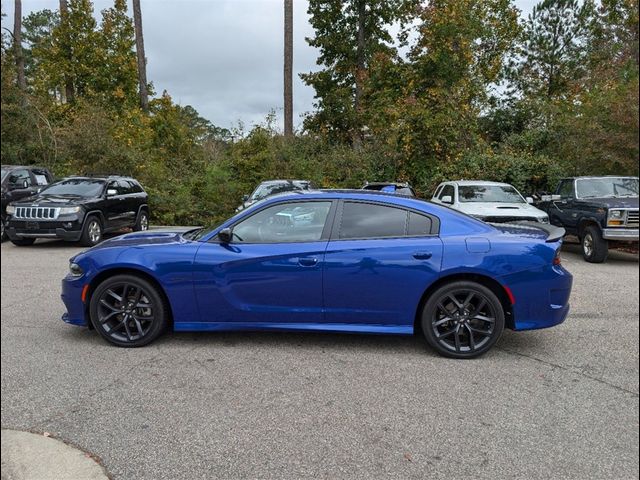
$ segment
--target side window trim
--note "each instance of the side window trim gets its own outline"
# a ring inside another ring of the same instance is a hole
[[[425,238],[438,237],[440,233],[440,219],[436,216],[413,208],[381,202],[369,200],[347,199],[340,199],[339,204],[336,210],[330,237],[328,241],[352,241],[375,240],[379,240],[403,238]],[[369,237],[353,238],[340,238],[339,235],[343,216],[344,204],[348,202],[366,204],[400,209],[406,211],[405,230],[405,234],[401,236]],[[431,220],[431,233],[426,235],[406,235],[409,219],[410,212],[427,217]]]

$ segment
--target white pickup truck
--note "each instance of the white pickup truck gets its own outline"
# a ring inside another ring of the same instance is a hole
[[[444,182],[439,185],[432,198],[433,202],[445,205],[489,223],[505,223],[527,221],[542,223],[549,223],[549,217],[547,213],[533,206],[533,198],[525,198],[510,184],[494,182],[462,180],[460,181]]]

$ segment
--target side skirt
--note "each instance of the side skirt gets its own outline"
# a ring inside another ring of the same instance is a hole
[[[391,325],[369,324],[343,324],[335,323],[331,324],[321,323],[265,323],[231,322],[206,323],[194,322],[176,322],[174,325],[174,331],[188,331],[190,332],[201,331],[312,331],[355,333],[383,334],[398,335],[413,335],[414,331],[413,325]]]

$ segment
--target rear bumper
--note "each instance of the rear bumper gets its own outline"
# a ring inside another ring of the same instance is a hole
[[[629,229],[623,228],[617,229],[613,229],[603,229],[603,238],[609,240],[628,241],[639,242],[639,229]]]
[[[515,330],[526,330],[548,328],[563,323],[567,317],[570,309],[569,303],[573,282],[573,276],[561,266],[548,266],[540,269],[509,275],[503,278],[504,283],[510,288],[514,295],[513,316]]]

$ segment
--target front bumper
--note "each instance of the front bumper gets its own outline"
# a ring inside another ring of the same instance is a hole
[[[69,324],[80,326],[87,326],[87,311],[86,306],[82,300],[82,291],[87,281],[82,277],[77,277],[67,276],[62,281],[61,298],[67,310],[62,316],[62,320]]]
[[[608,228],[603,230],[603,238],[607,240],[639,242],[639,229],[615,228]]]
[[[82,225],[81,221],[74,219],[59,221],[32,221],[34,222],[12,219],[11,218],[6,228],[6,232],[10,239],[17,240],[27,238],[54,238],[69,241],[79,241],[82,235]]]

